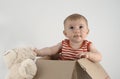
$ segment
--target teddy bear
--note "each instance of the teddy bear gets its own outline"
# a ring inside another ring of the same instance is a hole
[[[36,75],[37,69],[36,62],[35,64],[36,55],[32,48],[26,48],[28,47],[24,48],[15,48],[7,51],[4,56],[5,64],[7,65],[9,72],[7,76],[6,75],[6,79],[34,79],[32,78]]]

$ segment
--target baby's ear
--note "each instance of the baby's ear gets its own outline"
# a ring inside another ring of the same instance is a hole
[[[8,50],[10,51],[5,52],[4,57],[3,57],[6,65],[7,65],[8,68],[10,68],[14,63],[16,59],[16,53],[12,50]]]
[[[90,30],[89,32],[89,28],[87,34],[89,34]]]
[[[67,35],[67,34],[65,30],[63,30],[63,33],[66,37]]]

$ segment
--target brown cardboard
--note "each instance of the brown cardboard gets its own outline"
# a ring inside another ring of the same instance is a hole
[[[101,63],[94,63],[86,59],[81,59],[79,60],[78,61],[78,62],[82,68],[83,69],[90,75],[92,79],[110,79],[109,75],[108,75],[104,69],[100,64]]]
[[[36,63],[37,65],[38,70],[36,76],[35,75],[34,79],[110,79],[109,77],[103,68],[99,63],[94,63],[86,59],[80,59],[76,61],[72,61],[66,60],[67,61],[57,60],[45,60],[37,59]]]

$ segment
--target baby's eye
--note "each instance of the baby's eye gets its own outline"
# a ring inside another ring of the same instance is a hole
[[[79,26],[79,29],[83,28],[83,26]]]
[[[74,27],[72,26],[70,26],[70,29],[74,29]]]

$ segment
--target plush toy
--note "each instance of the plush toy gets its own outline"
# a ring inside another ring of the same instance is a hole
[[[9,70],[9,72],[6,79],[33,79],[33,78],[35,75],[37,71],[37,68],[35,62],[36,55],[34,51],[30,48],[14,48],[16,49],[12,49],[6,52],[5,56],[4,54],[4,59],[7,66]]]

